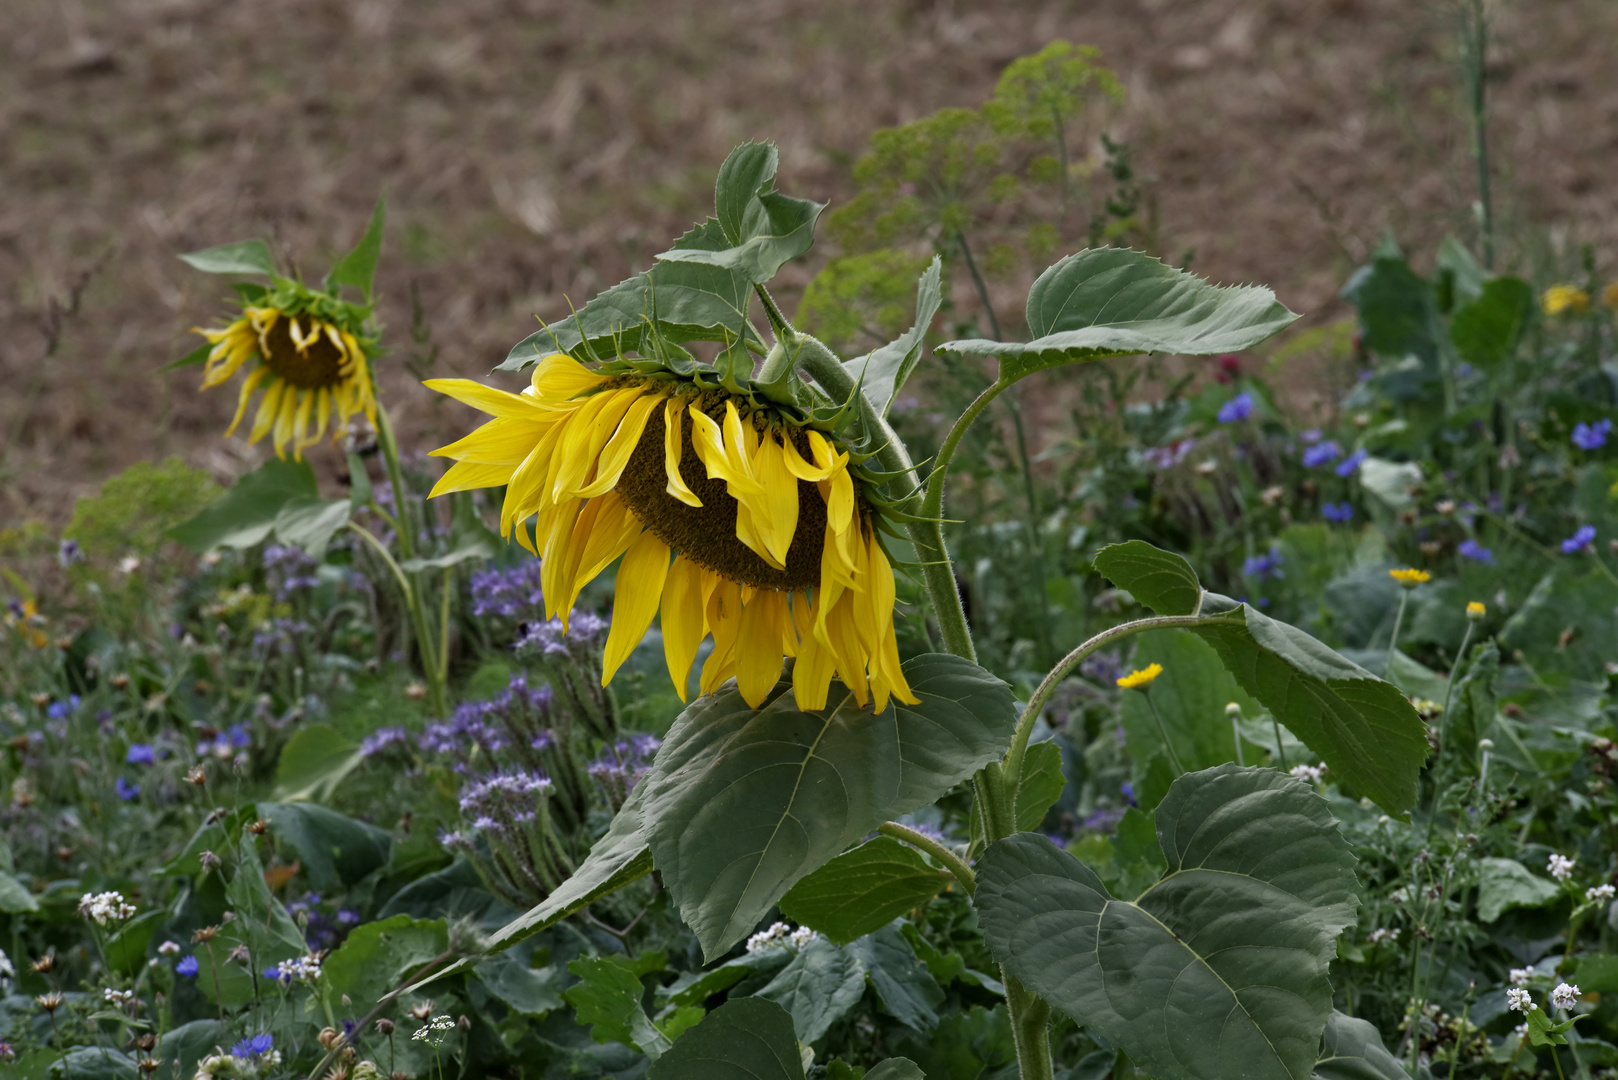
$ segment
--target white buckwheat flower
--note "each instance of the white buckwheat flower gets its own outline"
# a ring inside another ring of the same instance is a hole
[[[104,990],[104,996],[106,1001],[115,1007],[122,1008],[126,1007],[135,1000],[136,994],[132,991],[122,991],[108,988]]]
[[[1571,878],[1576,863],[1576,859],[1566,857],[1554,852],[1549,858],[1547,864],[1547,871],[1558,883],[1564,883]]]
[[[1613,884],[1601,884],[1587,889],[1585,895],[1587,902],[1602,902],[1612,900],[1618,891]]]
[[[792,948],[801,950],[820,935],[808,927],[800,926],[789,935],[787,941]]]
[[[1553,1008],[1561,1010],[1572,1010],[1581,993],[1577,986],[1565,983],[1561,983],[1551,991],[1550,1000]]]
[[[1380,928],[1373,931],[1369,936],[1370,943],[1374,945],[1396,943],[1400,935],[1400,928]]]
[[[116,921],[120,922],[131,918],[136,912],[136,907],[126,902],[121,893],[112,891],[96,894],[85,893],[77,909],[80,915],[104,927]]]
[[[1533,968],[1512,968],[1509,973],[1509,980],[1511,984],[1517,987],[1526,987],[1533,977],[1534,973]]]
[[[1289,774],[1292,778],[1315,784],[1320,783],[1324,777],[1325,767],[1303,764],[1291,767]]]
[[[171,940],[165,940],[158,948],[158,952],[164,956],[176,955],[182,951],[181,946],[177,943]]]
[[[1537,1005],[1533,1002],[1529,993],[1526,989],[1513,987],[1506,991],[1508,1009],[1519,1011],[1526,1014],[1537,1009]]]

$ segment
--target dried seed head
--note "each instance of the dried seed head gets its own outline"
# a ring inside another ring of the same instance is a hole
[[[375,1021],[375,1028],[378,1033],[384,1036],[389,1036],[393,1033],[395,1026],[393,1022],[389,1019],[384,1017]]]
[[[206,943],[210,942],[215,938],[219,931],[220,927],[216,925],[201,928],[194,932],[192,939],[193,943]]]
[[[266,820],[261,819],[255,821],[247,826],[247,830],[255,836],[264,834],[270,825]]]

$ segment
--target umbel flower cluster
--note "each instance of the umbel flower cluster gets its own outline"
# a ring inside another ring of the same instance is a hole
[[[619,361],[594,370],[559,352],[536,364],[530,386],[517,395],[462,379],[430,380],[426,385],[495,417],[472,434],[433,453],[455,460],[432,494],[505,485],[500,529],[539,555],[547,614],[564,622],[584,586],[621,558],[601,680],[609,683],[660,613],[667,669],[682,700],[702,641],[714,641],[699,678],[704,695],[733,677],[749,706],[761,707],[780,678],[784,657],[795,657],[792,679],[797,703],[803,709],[824,708],[833,676],[847,685],[860,705],[885,710],[890,697],[916,703],[900,669],[893,619],[895,589],[891,562],[883,548],[871,486],[859,478],[852,450],[793,410],[655,363]]]

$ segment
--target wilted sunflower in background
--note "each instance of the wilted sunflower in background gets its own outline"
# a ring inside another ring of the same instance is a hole
[[[508,484],[500,526],[540,556],[542,587],[550,616],[567,615],[584,586],[622,555],[604,661],[604,684],[628,658],[660,610],[667,668],[682,699],[701,641],[711,635],[715,644],[702,669],[700,687],[705,695],[733,676],[744,699],[757,709],[779,679],[783,657],[796,657],[792,686],[800,709],[822,709],[834,674],[847,685],[860,705],[885,710],[890,697],[916,704],[900,668],[893,619],[895,587],[891,565],[877,537],[875,508],[835,438],[766,404],[668,372],[605,374],[558,353],[539,362],[530,387],[517,395],[462,379],[429,380],[425,385],[496,417],[466,437],[432,453],[455,460],[431,494]],[[536,517],[532,539],[523,523]]]
[[[352,306],[320,296],[290,282],[257,304],[244,304],[242,316],[221,330],[196,329],[210,342],[202,386],[206,390],[227,381],[251,360],[257,362],[241,384],[237,409],[226,436],[234,433],[245,416],[254,390],[264,390],[247,439],[251,444],[269,434],[279,458],[290,446],[294,459],[301,459],[303,450],[321,440],[330,425],[335,436],[351,418],[362,413],[375,425],[376,402],[365,350],[372,344],[361,336],[358,320],[343,317]]]

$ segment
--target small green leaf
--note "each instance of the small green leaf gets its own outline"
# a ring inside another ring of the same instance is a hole
[[[0,912],[11,914],[33,912],[39,909],[38,902],[28,888],[11,874],[0,872]]]
[[[276,272],[273,256],[267,242],[255,239],[220,246],[178,256],[181,260],[204,272],[220,274],[260,274],[274,277]]]
[[[325,287],[336,294],[344,284],[360,290],[368,304],[372,299],[375,273],[379,261],[386,214],[386,195],[379,194],[367,229],[356,245],[335,264],[325,278]]]
[[[375,1003],[406,978],[414,975],[428,963],[449,951],[449,935],[446,920],[417,920],[405,915],[396,915],[386,919],[367,923],[354,929],[322,965],[323,976],[334,997],[345,994],[358,1006],[366,1002]]]
[[[221,546],[241,550],[255,545],[268,538],[282,509],[294,498],[316,499],[318,491],[315,475],[307,463],[272,459],[256,470],[240,478],[232,488],[200,513],[169,531],[172,538],[198,554],[205,554]]]
[[[1024,755],[1021,774],[1015,796],[1015,822],[1018,831],[1035,831],[1061,795],[1066,783],[1063,773],[1060,747],[1054,741],[1048,740],[1028,747]]]
[[[860,1000],[866,983],[866,969],[854,952],[818,936],[801,948],[796,956],[771,982],[757,992],[755,996],[779,1004],[791,1017],[798,1039],[811,1044],[820,1038]]]
[[[1159,549],[1143,541],[1134,540],[1101,548],[1093,561],[1097,571],[1118,587],[1127,590],[1139,602],[1160,616],[1182,616],[1195,614],[1201,605],[1202,589],[1197,573],[1183,557]]]
[[[642,806],[645,782],[635,788],[604,834],[570,878],[540,903],[496,932],[490,939],[489,952],[501,951],[575,913],[592,903],[651,873],[653,864],[642,827]]]
[[[1334,1010],[1329,1017],[1325,1028],[1320,1056],[1314,1067],[1314,1080],[1409,1080],[1402,1064],[1385,1048],[1377,1028],[1367,1021],[1347,1016]]]
[[[1025,344],[977,340],[954,341],[939,346],[937,351],[1000,357],[1000,382],[1010,382],[1037,371],[1064,363],[1149,352],[1185,355],[1209,355],[1246,350],[1281,330],[1298,318],[1277,301],[1272,291],[1260,286],[1220,287],[1144,254],[1124,249],[1098,248],[1067,256],[1042,273],[1031,289],[1027,304],[1027,321],[1033,341]]]
[[[373,500],[373,488],[363,459],[357,454],[350,452],[347,456],[350,480],[350,509],[356,511],[368,505]]]
[[[939,1019],[937,1009],[945,998],[944,991],[917,956],[911,945],[895,926],[889,925],[849,946],[849,950],[861,963],[883,1011],[914,1031],[925,1033],[936,1027]]]
[[[1494,923],[1505,911],[1520,907],[1541,907],[1559,898],[1562,892],[1555,883],[1535,875],[1516,861],[1508,858],[1488,857],[1479,860],[1479,873],[1478,918],[1483,923]]]
[[[154,932],[169,916],[163,909],[144,913],[125,923],[108,940],[105,947],[105,957],[109,970],[128,977],[135,977],[146,964],[148,947]]]
[[[341,734],[329,724],[314,723],[298,729],[283,748],[276,770],[275,798],[288,803],[310,800],[320,801],[329,798],[343,780],[364,761],[359,746]]]
[[[815,224],[825,204],[785,196],[773,191],[779,155],[774,144],[749,142],[734,149],[721,167],[716,184],[717,222],[727,243],[724,248],[713,250],[680,246],[656,256],[659,260],[698,263],[731,269],[745,275],[750,283],[762,284],[772,279],[784,263],[807,252],[812,245]]]
[[[199,1060],[213,1052],[215,1047],[227,1045],[231,1042],[230,1030],[226,1024],[214,1019],[192,1020],[169,1031],[160,1039],[154,1055],[169,1063],[172,1069],[166,1076],[178,1078],[192,1075]]]
[[[897,840],[882,835],[842,854],[802,879],[779,900],[782,913],[794,921],[818,931],[840,944],[846,944],[878,929],[929,900],[954,880],[951,875],[929,864],[919,852]]]
[[[648,1080],[804,1080],[804,1069],[790,1016],[776,1003],[753,997],[729,1001],[688,1031],[648,1069]]]
[[[605,359],[642,349],[651,343],[647,328],[653,320],[668,342],[717,341],[728,345],[743,340],[763,344],[746,315],[754,293],[749,276],[736,270],[692,262],[666,261],[598,294],[576,313],[559,319],[515,345],[497,370],[522,371],[550,353],[564,352],[581,360]],[[675,250],[721,251],[730,246],[717,222],[711,220],[692,229],[673,244]]]
[[[877,416],[887,416],[894,399],[921,359],[927,333],[942,302],[941,259],[935,256],[917,284],[916,319],[911,328],[897,339],[865,356],[845,361],[843,367],[862,389]]]
[[[262,980],[262,970],[284,960],[306,955],[309,949],[302,932],[267,885],[257,848],[258,840],[250,834],[238,832],[240,857],[225,891],[226,905],[237,917],[222,926],[211,950],[198,950],[197,955],[202,968],[195,984],[209,1001],[233,1007],[253,1001]],[[230,952],[245,945],[254,964],[251,969],[227,961]]]
[[[299,547],[316,560],[322,559],[332,538],[350,519],[353,507],[349,499],[327,500],[304,496],[294,496],[279,509],[271,528],[271,534],[281,543]]]
[[[1370,798],[1391,814],[1400,814],[1416,803],[1418,775],[1429,749],[1422,720],[1399,689],[1355,665],[1301,630],[1267,617],[1250,606],[1210,593],[1204,599],[1203,619],[1188,628],[1214,647],[1239,684],[1321,757],[1342,785]]]
[[[920,1067],[908,1058],[897,1057],[884,1060],[865,1073],[864,1080],[927,1080]]]
[[[1393,359],[1414,356],[1427,366],[1437,362],[1437,344],[1432,333],[1434,321],[1432,286],[1414,272],[1397,248],[1384,247],[1377,252],[1372,261],[1355,272],[1342,290],[1342,296],[1358,309],[1360,331],[1364,347],[1374,353]]]
[[[1534,314],[1534,296],[1531,287],[1520,278],[1500,276],[1485,283],[1479,296],[1456,311],[1451,323],[1450,334],[1457,351],[1464,360],[1485,371],[1492,371],[1512,355]]]
[[[709,957],[716,957],[747,935],[792,886],[887,820],[929,804],[1005,750],[1017,717],[1009,686],[977,665],[948,654],[925,654],[905,662],[902,672],[920,703],[911,707],[893,699],[878,717],[860,707],[839,683],[826,709],[801,713],[784,681],[760,710],[751,709],[733,686],[695,701],[675,722],[642,785],[650,846],[666,887]]]
[[[655,1060],[670,1047],[669,1039],[651,1023],[643,1008],[644,989],[639,977],[622,956],[584,957],[570,962],[567,969],[581,980],[563,993],[564,998],[575,1007],[577,1023],[591,1025],[590,1036],[598,1043],[614,1041],[641,1051]]]
[[[160,371],[165,372],[187,367],[200,365],[205,363],[214,345],[205,341],[178,359],[162,367]]]
[[[1500,651],[1493,639],[1473,648],[1471,662],[1454,689],[1451,709],[1442,719],[1441,753],[1443,767],[1459,775],[1476,776],[1480,773],[1479,740],[1495,719],[1497,704],[1494,686],[1500,667]]]
[[[1090,869],[1037,835],[1022,833],[993,844],[979,863],[977,900],[985,939],[1006,969],[1061,1010],[1122,1048],[1140,1066],[1155,1075],[1212,1080],[1304,1080],[1315,1064],[1333,999],[1327,972],[1338,934],[1353,921],[1356,905],[1354,859],[1325,802],[1307,786],[1271,769],[1223,766],[1179,778],[1157,811],[1157,832],[1169,871],[1133,903],[1113,899]]]
[[[563,1006],[562,989],[563,969],[555,965],[535,969],[515,953],[508,951],[481,961],[474,969],[474,976],[488,988],[491,993],[519,1014],[537,1018]]]
[[[387,864],[392,844],[391,836],[382,830],[322,806],[309,803],[261,802],[257,810],[269,823],[272,836],[295,851],[316,890],[324,892],[336,890],[343,885],[353,886],[375,870]]]

